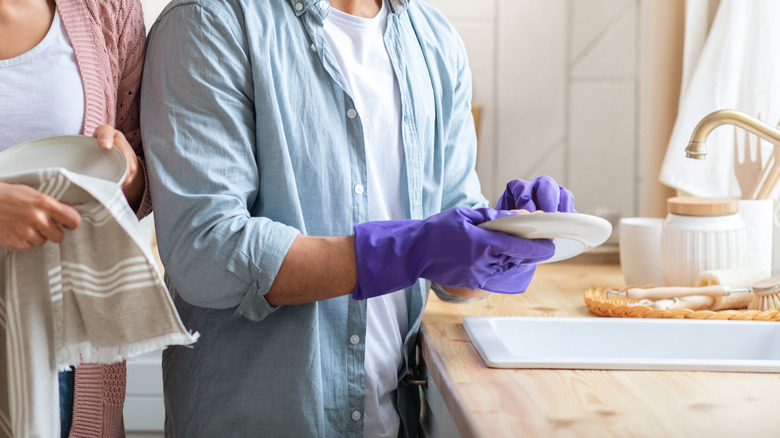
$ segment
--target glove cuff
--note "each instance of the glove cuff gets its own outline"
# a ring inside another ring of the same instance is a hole
[[[352,294],[353,299],[360,300],[382,295],[412,286],[419,277],[416,267],[413,246],[416,232],[419,227],[420,221],[412,220],[388,221],[369,222],[355,226],[355,254],[358,280]]]

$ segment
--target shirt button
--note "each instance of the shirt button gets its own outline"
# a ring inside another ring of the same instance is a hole
[[[359,195],[363,193],[364,192],[364,188],[363,185],[359,184],[354,187],[354,192]]]
[[[320,9],[325,9],[329,7],[329,3],[323,0],[321,1],[320,1],[318,5],[319,5]]]
[[[316,51],[316,48],[314,44],[313,43],[310,45],[310,49],[314,52]]]
[[[361,413],[358,411],[353,411],[352,415],[351,413],[351,418],[355,421],[359,421],[361,417]]]
[[[349,109],[347,112],[347,116],[351,119],[355,118],[357,115],[357,113],[355,109]]]
[[[296,11],[301,11],[303,8],[304,7],[302,3],[298,2],[300,3],[296,3],[294,7]]]
[[[360,337],[357,335],[354,335],[350,336],[349,340],[351,344],[358,344],[360,341]],[[359,413],[358,414],[359,416]]]

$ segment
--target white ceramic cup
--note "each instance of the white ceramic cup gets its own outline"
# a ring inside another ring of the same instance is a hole
[[[621,266],[626,284],[635,286],[654,285],[664,285],[661,261],[661,235],[664,218],[629,217],[620,219],[619,226],[619,255]]]

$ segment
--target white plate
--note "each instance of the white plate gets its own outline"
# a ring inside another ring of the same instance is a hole
[[[500,231],[520,237],[531,239],[545,238],[552,240],[555,245],[555,252],[553,257],[540,263],[549,263],[567,259],[594,248],[605,242],[610,236],[612,229],[610,222],[600,217],[577,213],[553,212],[555,213],[534,213],[505,217],[482,223],[478,227],[493,231]]]
[[[116,182],[121,185],[125,177],[126,162],[123,153],[116,148],[105,150],[99,147],[95,138],[79,135],[59,136],[42,138],[20,143],[0,152],[0,176],[8,175],[46,168],[64,168],[72,172]]]
[[[639,318],[511,317],[465,317],[462,323],[470,339],[488,367],[500,368],[605,369],[646,370],[691,370],[745,372],[780,372],[780,326],[777,322]]]

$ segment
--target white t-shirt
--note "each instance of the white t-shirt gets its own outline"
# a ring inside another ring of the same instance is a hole
[[[345,78],[362,124],[365,143],[369,219],[373,221],[404,218],[404,210],[401,193],[404,156],[401,138],[401,121],[400,90],[390,58],[384,44],[384,36],[388,15],[384,1],[377,17],[369,19],[353,16],[332,8],[324,24],[325,37]],[[366,396],[364,437],[398,437],[400,421],[395,405],[398,376],[403,360],[403,341],[408,331],[408,313],[405,292],[399,291],[382,296],[368,299],[365,367],[366,381]]]
[[[28,52],[13,58],[0,60],[0,119],[4,128],[0,132],[0,151],[21,142],[37,138],[56,135],[73,135],[81,133],[84,117],[85,98],[82,80],[76,63],[75,54],[62,24],[59,13],[56,9],[54,18],[49,30],[43,40]]]

